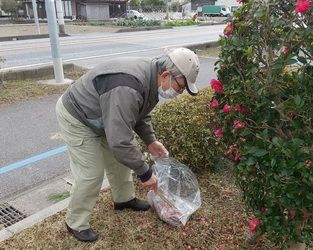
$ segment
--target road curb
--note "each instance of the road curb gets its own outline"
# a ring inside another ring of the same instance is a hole
[[[19,233],[24,230],[30,227],[31,227],[47,218],[54,215],[59,212],[67,208],[70,198],[65,199],[45,208],[42,210],[29,216],[22,220],[12,225],[1,230],[0,231],[0,242],[1,242],[9,238],[15,234]],[[105,177],[102,184],[101,190],[104,190],[109,188],[109,183],[106,177]]]
[[[46,208],[41,211],[34,214],[28,217],[27,217],[21,221],[14,224],[0,231],[0,242],[5,240],[17,233],[21,232],[25,229],[30,227],[36,224],[53,215],[67,207],[67,206],[69,202],[69,198],[66,199],[61,201]]]
[[[47,65],[49,66],[37,67],[31,67],[19,70],[11,71],[4,71],[4,80],[16,80],[35,79],[51,77],[54,78],[54,69],[53,65]],[[86,70],[86,69],[80,66],[76,65],[72,63],[64,63],[63,66],[63,70],[65,71],[78,70]]]
[[[16,36],[0,37],[0,42],[5,41],[12,41],[21,40],[36,39],[45,38],[49,38],[49,34],[40,34],[36,35],[26,35]],[[65,34],[59,34],[59,37],[64,37],[69,36],[71,35]]]

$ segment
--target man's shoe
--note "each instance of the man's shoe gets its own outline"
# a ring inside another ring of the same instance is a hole
[[[90,228],[85,230],[79,231],[78,231],[71,229],[66,223],[67,230],[71,233],[72,233],[75,238],[81,241],[88,242],[92,242],[97,240],[98,239],[98,235],[91,229]]]
[[[136,211],[145,211],[149,209],[150,207],[149,203],[145,201],[135,198],[127,202],[119,203],[114,203],[114,209],[117,210],[123,210],[125,208],[130,208]]]

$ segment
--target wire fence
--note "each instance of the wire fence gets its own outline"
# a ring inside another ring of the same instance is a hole
[[[187,20],[192,18],[193,14],[195,14],[195,12],[191,12],[190,10],[185,10],[182,8],[174,8],[174,11],[172,8],[168,8],[165,6],[146,6],[144,7],[139,7],[141,8],[135,7],[131,7],[131,10],[135,10],[144,16],[139,17],[141,18],[139,19],[154,20],[162,20],[160,21],[169,20]],[[121,18],[132,19],[132,17],[129,17],[127,13],[125,13],[125,14],[121,16]]]

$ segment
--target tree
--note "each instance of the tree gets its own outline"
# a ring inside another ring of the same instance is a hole
[[[151,11],[152,9],[156,9],[156,10],[160,9],[164,9],[166,7],[166,3],[162,0],[142,0],[141,2],[141,6],[144,11]]]
[[[130,8],[133,9],[138,9],[140,6],[140,0],[131,0],[129,3]]]
[[[2,3],[1,8],[4,12],[9,13],[11,14],[13,19],[17,19],[18,17],[20,6],[20,5],[17,1],[13,0],[3,0]]]
[[[211,106],[220,109],[219,114],[224,125],[215,133],[232,144],[226,154],[235,161],[237,172],[237,180],[243,191],[244,198],[256,218],[250,222],[250,232],[257,236],[266,233],[268,238],[279,247],[283,248],[302,242],[306,243],[312,239],[313,229],[312,225],[313,215],[313,58],[313,7],[309,0],[296,2],[287,0],[243,0],[244,4],[234,15],[234,19],[227,26],[224,31],[224,36],[220,38],[221,52],[217,65],[218,80],[211,80],[211,86],[216,92]],[[301,249],[299,245],[294,249]]]

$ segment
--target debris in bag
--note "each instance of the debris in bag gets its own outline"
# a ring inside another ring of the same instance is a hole
[[[152,189],[148,192],[147,196],[148,201],[151,206],[157,213],[160,219],[174,226],[186,225],[189,218],[201,205],[200,190],[195,174],[186,166],[173,158],[157,158],[152,168],[158,180],[158,190],[156,194]]]

